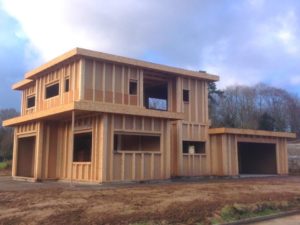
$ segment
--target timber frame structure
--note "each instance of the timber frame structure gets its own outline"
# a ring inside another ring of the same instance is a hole
[[[4,121],[4,126],[14,126],[13,178],[23,178],[35,181],[48,179],[102,183],[106,182],[123,181],[158,180],[181,176],[234,176],[245,173],[288,174],[286,144],[287,138],[294,138],[295,134],[221,128],[209,129],[210,123],[208,112],[208,83],[219,79],[219,77],[205,72],[196,72],[132,59],[84,49],[76,48],[25,74],[25,79],[13,85],[13,89],[22,91],[21,116]],[[265,163],[259,161],[261,154]],[[259,165],[253,169],[252,164]]]

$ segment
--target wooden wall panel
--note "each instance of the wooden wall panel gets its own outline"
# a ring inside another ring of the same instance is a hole
[[[79,69],[80,61],[78,60],[71,62],[56,67],[49,71],[45,71],[43,75],[39,77],[33,85],[29,87],[24,89],[22,92],[21,115],[31,114],[33,112],[47,109],[58,106],[62,104],[66,104],[79,99],[79,82],[80,84],[79,75]],[[45,90],[46,86],[57,82],[59,83],[59,95],[45,100]],[[36,100],[35,107],[27,109],[27,96],[35,96]],[[67,77],[70,77],[69,89],[71,89],[67,92],[64,91],[65,78]]]
[[[170,148],[167,140],[163,136],[164,132],[167,131],[167,120],[163,120],[145,117],[116,115],[106,114],[109,119],[107,138],[108,141],[106,151],[106,180],[102,181],[107,182],[129,180],[139,180],[162,179],[169,178],[170,176],[167,170],[171,168],[165,164],[168,164]],[[161,144],[160,151],[123,151],[113,152],[113,136],[115,132],[118,133],[128,134],[133,133],[133,134],[160,135]]]

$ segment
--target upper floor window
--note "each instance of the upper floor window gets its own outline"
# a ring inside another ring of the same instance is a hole
[[[69,90],[70,80],[68,76],[66,79],[65,77],[64,86],[64,90],[65,92],[69,92]]]
[[[59,83],[55,83],[55,84],[50,85],[46,87],[46,91],[45,96],[46,99],[59,95]]]
[[[187,103],[189,102],[189,90],[183,90],[183,101]]]
[[[137,81],[135,80],[130,80],[129,87],[129,94],[132,95],[137,95]]]
[[[35,106],[35,96],[31,96],[27,98],[27,108],[30,108]]]

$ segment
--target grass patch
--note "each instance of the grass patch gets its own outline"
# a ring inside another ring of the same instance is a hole
[[[9,169],[11,166],[11,162],[10,161],[6,161],[4,162],[0,162],[0,170]]]
[[[231,222],[255,217],[265,216],[278,213],[282,211],[287,210],[290,206],[289,202],[283,201],[281,202],[265,202],[253,204],[239,204],[227,205],[221,209],[221,210],[218,215],[217,215],[210,220],[211,224],[215,225],[218,224]]]

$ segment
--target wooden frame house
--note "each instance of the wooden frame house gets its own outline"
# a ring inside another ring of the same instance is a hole
[[[181,176],[237,175],[236,171],[231,173],[219,172],[217,164],[226,157],[220,145],[217,150],[213,142],[219,138],[210,137],[209,130],[210,123],[208,115],[208,82],[217,81],[219,77],[203,72],[196,72],[112,55],[84,49],[76,48],[53,60],[25,74],[25,79],[14,85],[12,89],[22,91],[21,116],[4,121],[4,126],[14,126],[13,170],[12,174],[14,178],[24,178],[34,180],[42,180],[51,179],[73,181],[84,181],[98,183],[118,181],[134,181],[159,179],[168,179],[172,177]],[[282,154],[286,154],[285,140],[295,135],[285,133],[280,136],[273,134],[273,138],[282,140],[281,148]],[[279,174],[287,174],[285,156],[276,160],[284,160],[283,169],[275,172]]]

